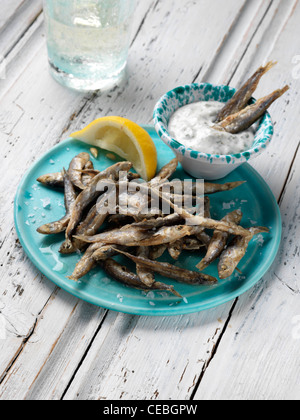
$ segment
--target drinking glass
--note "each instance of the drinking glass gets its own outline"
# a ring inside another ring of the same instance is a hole
[[[127,62],[135,0],[44,0],[44,13],[46,26],[48,54],[51,73],[55,79],[64,85],[77,90],[85,91],[103,89],[108,89],[116,85],[123,77]]]

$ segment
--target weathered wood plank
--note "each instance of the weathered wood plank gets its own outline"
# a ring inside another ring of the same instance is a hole
[[[1,19],[0,22],[0,53],[2,57],[6,57],[13,48],[21,39],[28,29],[42,12],[42,0],[14,0],[13,2],[5,0],[5,6],[9,11],[9,13],[3,13],[3,7],[1,3],[1,18],[7,19],[9,16],[9,24],[8,21],[6,25],[1,31]],[[13,7],[14,3],[18,4],[18,7]]]
[[[227,317],[230,305],[223,306],[203,313],[172,318],[165,318],[131,317],[123,314],[115,315],[110,314],[94,342],[80,370],[73,381],[65,396],[66,400],[77,398],[82,400],[91,399],[119,400],[150,399],[156,400],[167,399],[188,399],[201,373],[209,354],[213,351],[214,346]]]
[[[227,85],[231,83],[235,83],[239,84],[243,82],[246,75],[241,73],[240,68],[246,61],[245,72],[250,72],[252,54],[249,53],[249,50],[256,50],[256,45],[262,41],[262,36],[258,35],[264,33],[267,27],[269,29],[277,9],[283,3],[286,7],[288,2],[280,2],[282,0],[264,1],[254,0],[247,3],[239,19],[226,40],[215,61],[204,75],[201,81]],[[277,24],[275,25],[275,29],[282,24],[282,17],[280,13]],[[257,40],[255,44],[253,40],[255,36]],[[262,62],[266,59],[263,56]],[[239,70],[236,75],[237,68]],[[270,37],[269,41],[273,40]],[[236,42],[239,38],[239,43]]]
[[[47,399],[59,399],[66,388],[70,379],[74,373],[98,328],[106,312],[104,310],[77,300],[61,290],[57,290],[57,293],[53,294],[47,304],[42,316],[38,317],[34,328],[20,353],[2,382],[0,393],[0,399],[6,400],[27,399],[42,399],[42,392],[47,394]],[[14,315],[14,322],[18,315]]]
[[[0,32],[2,31],[5,26],[9,24],[10,21],[19,8],[26,0],[2,0],[1,5],[0,26]]]

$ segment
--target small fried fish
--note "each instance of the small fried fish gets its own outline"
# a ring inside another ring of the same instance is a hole
[[[255,228],[250,228],[249,230],[250,236],[244,237],[238,236],[234,238],[232,242],[227,248],[221,255],[220,260],[218,266],[218,270],[220,279],[225,279],[231,276],[235,270],[242,259],[245,255],[249,245],[254,236],[260,233],[268,233],[269,229],[262,227],[257,227]]]
[[[209,244],[207,252],[205,256],[201,262],[196,267],[201,271],[207,267],[220,256],[224,249],[230,236],[228,232],[223,232],[216,230],[215,231]],[[238,225],[241,221],[242,217],[242,213],[240,210],[236,210],[223,218],[222,221],[232,223],[234,223]]]
[[[248,129],[250,127],[264,115],[264,114],[273,103],[285,93],[289,90],[289,86],[285,86],[283,89],[279,89],[275,91],[269,95],[262,98],[255,103],[247,107],[241,111],[235,114],[229,116],[224,120],[218,124],[212,127],[218,130],[224,130],[232,134],[237,134]]]
[[[153,261],[145,258],[139,257],[134,256],[130,254],[119,250],[118,252],[124,255],[136,263],[143,265],[149,269],[165,277],[169,278],[174,279],[182,283],[194,285],[212,285],[217,283],[217,279],[211,276],[201,273],[195,272],[180,268],[171,264],[158,262],[159,261]]]
[[[61,171],[56,173],[53,173],[40,176],[37,180],[40,183],[48,187],[55,188],[63,188],[64,186],[64,177]]]
[[[182,300],[182,296],[175,290],[173,286],[170,286],[159,282],[155,282],[151,287],[149,287],[142,283],[139,277],[135,274],[131,272],[128,268],[121,265],[113,259],[108,259],[99,264],[106,272],[106,273],[112,277],[116,280],[126,285],[140,290],[157,291],[164,291],[169,292]]]
[[[235,94],[231,100],[227,102],[223,109],[219,113],[217,116],[216,123],[218,123],[222,121],[229,116],[238,112],[245,108],[251,98],[264,74],[265,74],[278,63],[274,62],[269,62],[265,66],[261,66],[250,78]]]
[[[80,171],[84,169],[87,164],[90,160],[90,155],[87,153],[83,152],[74,157],[71,162],[69,166],[68,172],[72,183],[78,188],[84,191],[85,187],[85,186],[82,182],[82,174]]]
[[[66,230],[69,222],[71,213],[75,204],[76,199],[77,195],[72,182],[71,182],[69,174],[64,170],[62,175],[64,180],[64,198],[66,213],[64,217],[58,221],[46,224],[38,228],[37,231],[38,232],[45,235],[54,234],[58,234]]]

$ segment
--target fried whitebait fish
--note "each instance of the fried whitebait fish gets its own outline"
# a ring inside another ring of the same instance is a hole
[[[128,171],[132,168],[132,164],[129,162],[121,162],[116,164],[95,176],[91,182],[79,195],[76,200],[71,216],[70,221],[66,230],[66,240],[71,244],[72,235],[74,232],[82,217],[84,211],[96,198],[100,196],[103,192],[99,191],[99,182],[110,177],[114,180],[116,180],[120,171]]]
[[[244,109],[234,114],[229,116],[218,124],[212,127],[218,130],[224,130],[232,134],[237,134],[248,129],[250,127],[257,121],[261,118],[271,105],[285,93],[289,90],[289,86],[285,86],[283,89],[279,89],[268,95],[260,99],[253,104],[248,106]]]
[[[114,260],[112,259],[108,259],[98,264],[106,271],[106,273],[116,280],[126,285],[140,290],[151,291],[164,291],[169,292],[182,300],[182,296],[174,289],[174,286],[170,286],[163,283],[158,282],[154,282],[151,287],[146,286],[140,279],[137,275],[131,272],[127,267],[123,266]]]
[[[129,253],[118,250],[118,252],[124,255],[136,263],[142,265],[155,272],[165,277],[169,278],[174,279],[182,283],[193,285],[213,285],[217,283],[217,279],[211,276],[205,274],[187,270],[173,265],[168,263],[164,263],[147,259],[148,258],[139,257],[129,254]]]
[[[72,159],[67,172],[44,175],[37,180],[50,187],[64,187],[66,214],[61,220],[39,227],[38,232],[45,234],[53,234],[65,231],[65,239],[59,251],[64,254],[84,252],[69,278],[74,281],[78,281],[98,266],[114,279],[128,286],[145,291],[166,291],[177,297],[182,298],[174,287],[156,281],[155,274],[189,285],[215,286],[219,280],[201,271],[218,258],[220,258],[218,269],[220,279],[230,277],[245,254],[249,244],[255,234],[267,232],[266,228],[256,228],[246,229],[240,225],[242,213],[237,211],[231,213],[221,220],[213,220],[210,209],[210,195],[215,193],[230,191],[241,186],[245,181],[230,182],[222,184],[204,182],[204,191],[199,189],[196,182],[192,183],[188,191],[183,189],[183,196],[176,190],[174,183],[165,194],[167,182],[177,169],[178,160],[174,159],[165,166],[152,181],[145,183],[136,182],[140,175],[131,173],[132,164],[128,162],[120,162],[101,172],[95,169],[88,153],[80,153]],[[198,252],[202,247],[206,248],[206,253],[198,266],[199,271],[192,271],[164,262],[157,261],[167,250],[173,259],[177,260],[184,251]],[[137,265],[135,274],[112,258],[119,255],[124,255]],[[203,197],[204,215],[186,203],[186,198],[190,198],[193,204],[199,194]],[[257,74],[248,87],[250,92],[258,81],[261,74]],[[243,100],[237,100],[236,106],[240,107]],[[120,171],[124,171],[126,175],[121,177]],[[239,112],[247,112],[248,107]],[[230,237],[234,238],[228,245]],[[129,205],[124,206],[123,200]],[[251,108],[251,113],[257,109]],[[127,212],[122,212],[123,206]],[[262,72],[267,71],[267,67]]]
[[[218,268],[219,275],[220,279],[225,279],[230,277],[233,273],[242,259],[245,255],[249,245],[254,236],[260,233],[268,233],[270,229],[263,227],[257,227],[255,228],[250,228],[249,231],[250,235],[247,237],[243,237],[239,236],[235,237],[229,246],[223,252],[220,257]]]
[[[37,178],[37,181],[45,186],[52,188],[63,188],[64,186],[64,178],[62,172],[59,172],[55,173],[47,174],[40,176],[41,177]]]
[[[38,228],[37,231],[38,232],[45,235],[54,234],[58,234],[65,231],[67,227],[70,220],[70,216],[72,211],[75,204],[76,199],[77,195],[73,184],[68,173],[64,169],[62,175],[64,182],[64,201],[65,205],[66,213],[64,217],[58,221],[46,224]]]
[[[90,160],[90,155],[87,153],[83,152],[74,157],[71,162],[68,170],[70,178],[73,184],[78,188],[82,190],[86,188],[82,181],[82,175],[81,171],[85,168],[87,164]]]
[[[230,235],[228,232],[224,232],[215,230],[212,238],[209,244],[207,252],[205,256],[201,262],[196,267],[201,271],[207,267],[219,257],[223,251],[226,245]],[[242,213],[239,209],[235,211],[230,213],[223,218],[222,221],[232,223],[239,224],[242,219]]]
[[[229,116],[234,114],[240,111],[246,107],[248,103],[256,89],[260,81],[264,74],[265,74],[278,63],[274,62],[268,62],[265,66],[261,66],[249,79],[235,94],[232,99],[228,101],[224,107],[217,116],[216,123],[218,123],[222,121]]]

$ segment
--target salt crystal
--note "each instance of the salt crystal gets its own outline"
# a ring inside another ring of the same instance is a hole
[[[233,207],[237,204],[233,201],[227,203],[223,203],[223,210],[230,210],[232,206]]]
[[[54,163],[56,162],[52,159],[50,159],[49,163],[52,165],[56,164]]]
[[[149,304],[152,306],[156,306],[154,302],[150,301]]]
[[[188,304],[188,302],[187,298],[184,297],[183,299],[184,303]]]
[[[264,244],[264,239],[262,235],[261,234],[256,237],[256,241],[259,245],[260,246],[262,247]]]
[[[118,294],[117,297],[119,299],[120,303],[122,303],[124,298],[123,297],[121,294]]]
[[[163,298],[167,299],[169,296],[169,294],[165,292],[159,292],[159,295]]]
[[[50,198],[44,198],[46,199],[41,199],[43,207],[43,208],[48,209],[50,209],[51,205],[51,201]]]
[[[110,283],[112,281],[107,277],[102,278],[102,283],[106,285]],[[95,275],[95,277],[99,276],[97,275],[99,274]]]

